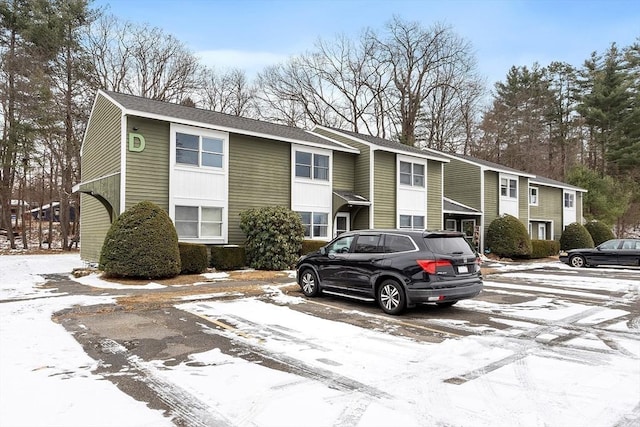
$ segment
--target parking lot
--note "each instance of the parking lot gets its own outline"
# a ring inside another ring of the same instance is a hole
[[[330,425],[334,426],[415,425],[570,426],[574,425],[629,426],[640,424],[640,269],[616,268],[574,269],[558,262],[486,264],[485,287],[480,296],[448,308],[422,305],[395,317],[384,314],[376,305],[332,297],[305,298],[287,274],[250,280],[212,275],[194,283],[130,285],[105,282],[95,275],[73,280],[63,275],[48,275],[47,292],[115,298],[115,303],[70,306],[55,313],[53,319],[69,331],[92,359],[100,361],[95,372],[129,395],[164,414],[173,425]]]

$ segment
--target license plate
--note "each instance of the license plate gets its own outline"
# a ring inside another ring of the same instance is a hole
[[[465,265],[461,266],[458,267],[458,272],[461,273],[468,273],[468,267]]]

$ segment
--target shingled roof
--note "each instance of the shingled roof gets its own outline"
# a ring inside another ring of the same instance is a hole
[[[450,161],[446,157],[441,155],[436,152],[424,150],[411,146],[387,140],[382,138],[336,128],[324,126],[318,126],[318,127],[346,135],[352,138],[358,139],[365,142],[378,147],[395,151],[405,152],[409,154],[417,154],[435,160],[446,162]]]
[[[540,176],[536,176],[535,178],[530,179],[530,183],[536,184],[540,184],[549,186],[562,188],[572,190],[583,192],[587,192],[587,190],[582,188],[551,179]]]
[[[115,92],[102,90],[98,93],[103,95],[121,107],[126,114],[169,121],[178,123],[211,127],[224,131],[266,138],[334,149],[334,150],[358,153],[357,149],[299,128],[288,126],[202,109]]]

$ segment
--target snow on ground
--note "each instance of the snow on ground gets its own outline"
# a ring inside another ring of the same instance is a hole
[[[114,384],[92,373],[98,362],[89,357],[78,343],[62,326],[52,322],[51,317],[54,312],[75,305],[107,304],[113,302],[110,297],[60,296],[54,292],[36,287],[45,281],[41,274],[54,273],[69,273],[74,268],[83,266],[77,254],[63,255],[22,255],[0,256],[0,425],[9,427],[28,426],[83,426],[154,426],[173,425],[159,411],[155,411],[120,391]]]
[[[592,304],[540,296],[518,304],[497,304],[475,299],[459,303],[462,308],[489,313],[511,327],[503,331],[481,328],[478,334],[434,343],[419,342],[377,331],[300,313],[289,306],[306,303],[304,299],[282,295],[277,287],[266,288],[280,306],[254,298],[176,302],[179,309],[232,327],[219,330],[203,322],[204,332],[222,335],[274,360],[307,373],[303,376],[270,368],[217,350],[191,355],[191,361],[174,366],[155,360],[136,362],[153,377],[178,385],[200,401],[229,426],[413,426],[436,425],[461,426],[612,426],[636,412],[640,401],[640,338],[621,322],[614,322],[629,312],[602,304],[591,293]],[[118,390],[112,383],[93,373],[97,364],[61,326],[51,321],[52,313],[73,305],[112,304],[111,296],[70,296],[39,288],[45,273],[66,273],[82,265],[77,255],[0,256],[0,426],[171,426],[170,420]],[[588,295],[578,276],[551,277],[533,274],[534,288],[549,289],[563,285]],[[594,289],[625,293],[626,301],[638,299],[637,284],[600,281]],[[603,331],[583,332],[602,321],[611,322],[611,336],[602,337]],[[99,288],[104,284],[95,276],[75,280]],[[504,293],[509,285],[488,282]],[[526,294],[540,289],[517,289]],[[548,345],[559,339],[564,340],[559,346]],[[553,320],[558,326],[545,326]]]

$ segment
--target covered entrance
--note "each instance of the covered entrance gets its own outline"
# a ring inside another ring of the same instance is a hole
[[[481,224],[482,216],[481,212],[475,209],[448,198],[443,198],[443,212],[445,229],[452,231],[463,231],[467,240],[473,244],[478,252],[481,250],[482,246]]]
[[[360,195],[350,191],[334,190],[333,193],[334,218],[333,237],[353,229],[362,229],[369,228],[369,209],[372,203],[367,199]]]

